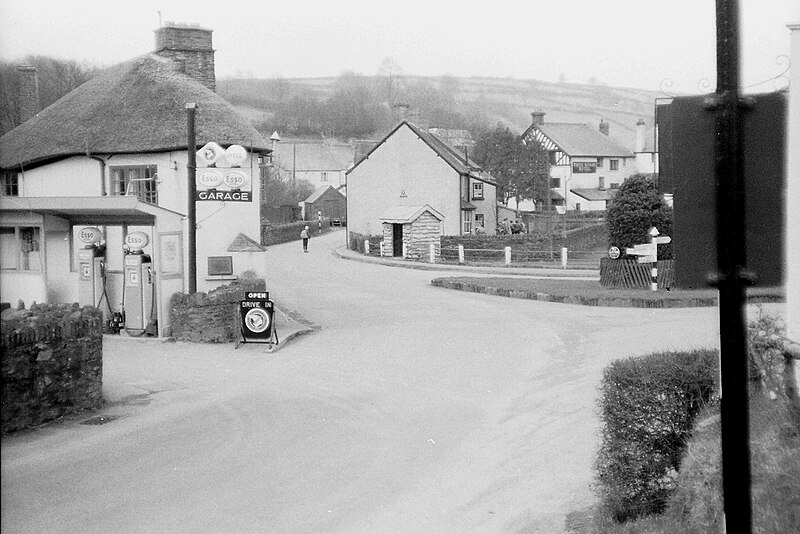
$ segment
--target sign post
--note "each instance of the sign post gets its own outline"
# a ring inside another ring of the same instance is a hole
[[[649,243],[636,245],[632,248],[627,248],[625,252],[629,255],[639,256],[637,259],[638,263],[651,263],[651,291],[658,291],[657,272],[657,246],[660,244],[666,244],[671,242],[670,236],[659,236],[659,232],[655,227],[651,227],[649,233],[651,237]]]

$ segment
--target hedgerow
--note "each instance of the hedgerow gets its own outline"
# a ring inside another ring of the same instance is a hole
[[[704,404],[712,398],[718,360],[717,351],[698,350],[690,352],[660,353],[615,361],[604,370],[599,403],[601,423],[601,445],[595,465],[600,485],[600,498],[603,506],[614,519],[619,522],[662,511],[676,485],[677,471],[696,416]]]

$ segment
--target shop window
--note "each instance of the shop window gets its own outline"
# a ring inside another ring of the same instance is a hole
[[[477,181],[472,183],[472,200],[480,200],[484,199],[484,194],[483,183]]]
[[[153,204],[158,204],[157,185],[157,167],[154,165],[147,165],[143,166],[111,167],[111,194],[121,196],[137,196],[141,201]]]
[[[40,227],[29,227],[0,227],[0,249],[2,253],[0,257],[0,267],[4,270],[29,271],[40,271],[42,266],[40,249],[41,239]]]
[[[0,193],[4,196],[19,196],[19,181],[18,174],[14,172],[3,172],[0,178],[3,181],[0,185]]]

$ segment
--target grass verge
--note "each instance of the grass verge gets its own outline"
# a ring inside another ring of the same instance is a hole
[[[434,279],[431,283],[435,286],[516,298],[599,306],[672,307],[713,306],[717,305],[717,291],[711,288],[707,289],[691,290],[679,289],[652,291],[645,289],[604,288],[597,280],[541,279],[514,277],[470,277],[447,277]],[[772,302],[784,302],[784,288],[749,288],[747,293],[749,302],[757,303]]]

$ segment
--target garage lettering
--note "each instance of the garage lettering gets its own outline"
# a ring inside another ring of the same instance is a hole
[[[210,189],[212,190],[197,190],[196,201],[222,201],[245,202],[251,202],[251,191],[240,191],[236,190],[230,191],[221,191]]]

